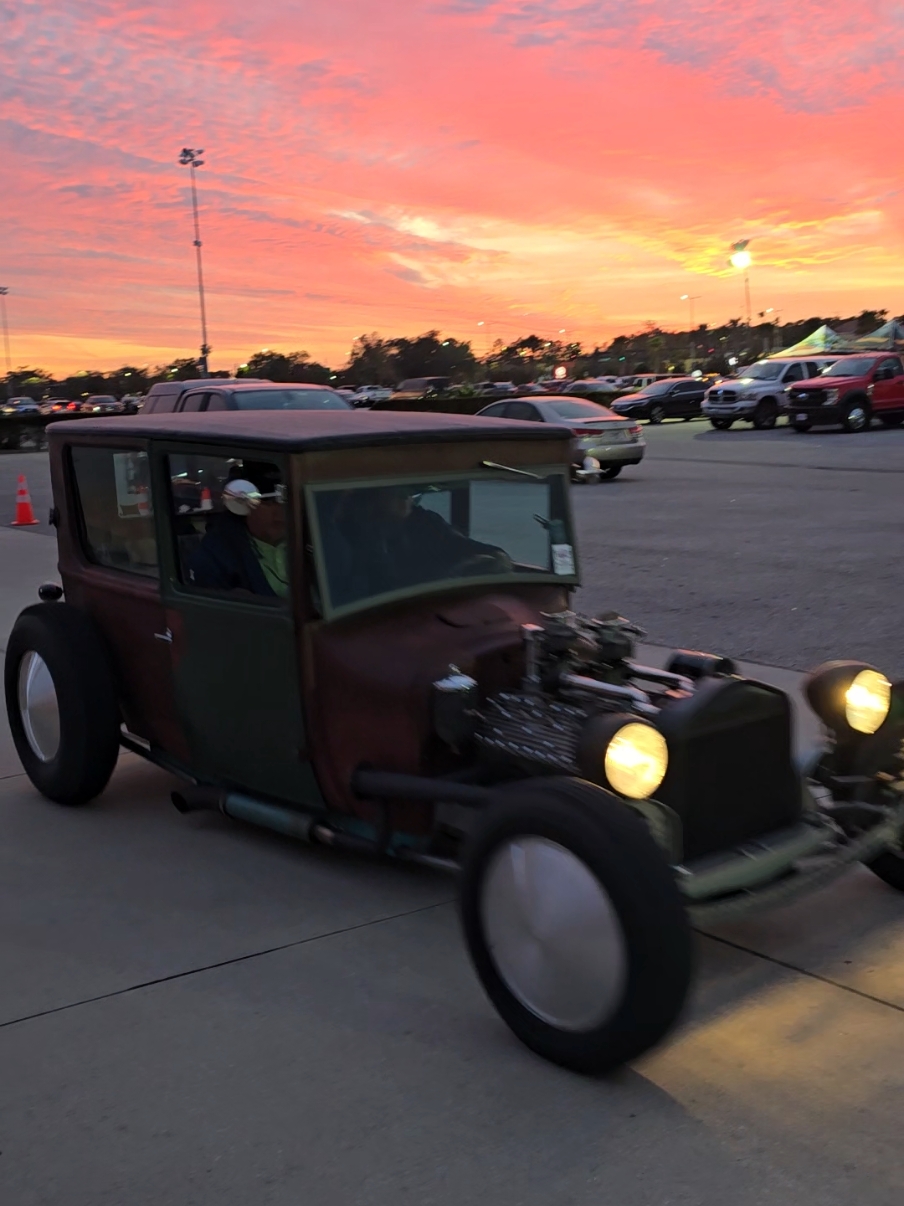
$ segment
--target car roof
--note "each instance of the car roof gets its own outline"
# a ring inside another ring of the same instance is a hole
[[[567,428],[538,423],[442,413],[358,410],[287,411],[279,410],[139,413],[135,416],[54,423],[48,430],[53,440],[76,436],[102,437],[105,444],[131,438],[166,439],[218,444],[233,442],[246,446],[279,446],[289,451],[432,442],[467,442],[505,438],[516,440],[571,438]]]
[[[338,387],[312,383],[257,381],[228,382],[220,383],[219,388],[225,389],[232,393],[254,391],[254,392],[283,390],[287,389],[298,390],[319,390],[328,389],[338,393]],[[206,382],[201,387],[206,392],[213,388],[213,382]]]

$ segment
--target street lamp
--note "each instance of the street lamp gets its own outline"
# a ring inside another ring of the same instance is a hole
[[[748,271],[752,261],[751,255],[747,249],[750,240],[742,240],[732,244],[732,254],[729,259],[730,265],[743,272],[744,278],[745,298],[748,328],[752,326],[749,280],[749,275]]]
[[[12,368],[10,347],[7,315],[6,300],[9,290],[8,286],[0,286],[0,316],[2,319],[7,374],[12,373]]]
[[[211,350],[208,341],[202,265],[202,258],[195,170],[205,162],[199,157],[204,153],[202,149],[183,148],[179,157],[179,164],[190,167],[191,188],[195,236],[194,243],[196,254],[202,337],[201,352],[198,363],[203,378],[208,376],[208,356]]]
[[[694,329],[694,302],[700,299],[701,295],[693,295],[683,294],[679,299],[683,301],[688,301],[689,305],[689,321],[690,325],[689,330],[690,335],[689,344],[690,358],[692,362],[695,358],[695,347],[693,335]]]

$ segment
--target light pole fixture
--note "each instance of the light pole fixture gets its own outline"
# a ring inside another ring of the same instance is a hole
[[[695,360],[695,346],[693,333],[695,329],[694,324],[694,302],[701,299],[701,295],[693,295],[683,294],[679,299],[683,301],[688,301],[689,305],[689,348],[691,361]]]
[[[743,272],[747,321],[748,329],[752,326],[749,280],[749,268],[752,262],[751,254],[747,249],[750,240],[740,240],[732,245],[732,253],[729,259],[729,265]]]
[[[202,339],[198,364],[203,377],[208,377],[208,357],[211,349],[208,343],[206,313],[202,265],[202,258],[196,180],[196,170],[205,162],[199,157],[204,154],[203,149],[183,148],[179,157],[179,164],[190,167],[191,188],[193,212],[198,283]]]
[[[7,316],[6,297],[9,291],[8,286],[0,286],[0,316],[2,320],[7,375],[12,372],[12,367]]]

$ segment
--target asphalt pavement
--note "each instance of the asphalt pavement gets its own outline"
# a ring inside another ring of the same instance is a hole
[[[4,726],[0,736],[0,1196],[3,1206],[338,1206],[460,1206],[480,1196],[499,1206],[897,1206],[904,1170],[899,1133],[904,1081],[904,899],[863,869],[789,908],[699,937],[699,982],[684,1025],[667,1044],[616,1077],[589,1081],[549,1066],[520,1047],[495,1017],[471,973],[458,933],[452,879],[419,869],[377,866],[307,848],[210,813],[181,816],[169,805],[169,777],[126,754],[104,796],[89,808],[67,811],[40,799],[22,775]],[[904,465],[904,432],[810,439],[790,433],[712,432],[695,422],[649,431],[649,458],[615,481],[574,491],[585,577],[582,606],[619,609],[646,625],[654,642],[715,648],[762,662],[754,672],[785,687],[796,688],[795,668],[818,658],[864,652],[897,674],[904,668],[895,625],[900,569],[897,483]],[[55,571],[55,544],[45,523],[26,531],[0,527],[0,647],[17,612]],[[19,470],[47,515],[46,455],[0,453],[0,506],[7,508]],[[806,623],[789,618],[806,605]]]

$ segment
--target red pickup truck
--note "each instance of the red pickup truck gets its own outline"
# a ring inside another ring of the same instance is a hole
[[[817,377],[793,384],[785,392],[783,407],[790,424],[797,432],[807,432],[812,426],[841,425],[846,432],[867,431],[874,416],[886,427],[899,427],[904,421],[904,365],[899,355],[883,352],[843,356]]]

